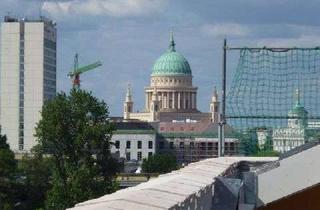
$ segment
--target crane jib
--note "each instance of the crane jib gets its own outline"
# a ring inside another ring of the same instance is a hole
[[[80,74],[85,72],[91,70],[100,66],[102,66],[102,64],[99,60],[98,62],[96,62],[92,64],[85,66],[79,68],[75,70],[74,71],[69,73],[70,76],[72,76],[76,74]]]

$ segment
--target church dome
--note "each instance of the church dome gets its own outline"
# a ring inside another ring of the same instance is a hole
[[[187,60],[180,53],[176,52],[175,47],[175,43],[173,37],[173,35],[171,35],[170,43],[167,52],[166,52],[158,58],[153,66],[152,72],[151,76],[177,76],[182,75],[182,76],[186,75],[191,76],[192,74],[190,66]]]

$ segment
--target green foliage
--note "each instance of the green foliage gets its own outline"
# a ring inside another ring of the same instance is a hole
[[[14,205],[15,199],[14,178],[17,163],[16,162],[14,158],[14,154],[10,149],[9,145],[7,144],[7,140],[6,136],[0,135],[0,209],[12,209]]]
[[[244,155],[249,156],[257,153],[259,149],[258,146],[256,132],[253,128],[252,130],[248,130],[241,132],[234,132],[234,137],[240,140],[240,146],[239,153],[240,153]]]
[[[102,101],[100,101],[89,93],[82,90],[78,90],[72,89],[69,96],[64,93],[58,94],[55,99],[45,104],[42,110],[42,118],[38,124],[36,130],[36,135],[39,144],[36,150],[37,155],[50,154],[52,161],[52,188],[49,190],[46,202],[47,209],[64,209],[72,206],[77,203],[109,193],[114,190],[114,186],[113,182],[115,174],[118,170],[118,166],[117,161],[112,158],[110,152],[110,141],[114,127],[108,120],[108,106]]]
[[[259,157],[275,157],[279,156],[279,152],[271,150],[262,150],[258,151],[255,155],[254,153],[254,156]]]
[[[20,182],[20,197],[19,199],[21,204],[21,208],[26,209],[35,209],[39,208],[44,207],[44,202],[46,198],[47,191],[51,188],[50,179],[51,175],[52,162],[51,158],[39,156],[34,156],[32,157],[28,156],[24,156],[22,160],[19,163],[18,168],[18,172],[19,176],[24,178]]]
[[[167,173],[177,169],[178,167],[178,165],[175,156],[167,154],[157,154],[150,156],[148,159],[144,159],[142,165],[142,171],[145,173]]]

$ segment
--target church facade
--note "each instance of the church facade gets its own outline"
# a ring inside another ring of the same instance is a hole
[[[288,114],[288,126],[285,128],[278,128],[273,130],[272,138],[273,142],[273,149],[281,153],[286,152],[298,146],[304,145],[307,141],[308,117],[308,113],[305,109],[301,104],[300,99],[300,93],[298,89],[296,92],[296,103],[293,108]]]
[[[186,121],[201,122],[218,122],[219,116],[219,104],[217,91],[215,89],[210,104],[210,112],[205,113],[201,112],[197,109],[197,92],[198,88],[193,85],[192,80],[193,77],[191,68],[186,58],[176,51],[173,35],[171,35],[169,46],[166,52],[158,58],[153,66],[150,81],[150,86],[145,88],[145,109],[141,112],[133,112],[133,107],[134,103],[132,97],[130,86],[128,88],[124,104],[123,117],[124,121],[164,122]]]

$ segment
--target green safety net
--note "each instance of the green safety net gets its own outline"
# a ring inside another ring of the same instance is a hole
[[[259,153],[258,142],[258,131],[263,130],[267,135],[264,147],[269,151],[274,150],[273,140],[273,134],[276,129],[288,128],[290,119],[296,119],[302,121],[306,141],[318,138],[320,129],[320,48],[313,48],[278,50],[263,48],[258,50],[244,48],[240,50],[240,57],[236,71],[230,88],[226,97],[226,123],[238,131],[239,139],[243,142],[240,146],[239,150],[248,155]],[[284,139],[295,134],[294,128],[282,131]]]
[[[298,100],[300,101],[300,105],[308,112],[307,118],[311,121],[319,121],[320,117],[320,48],[296,49],[291,49],[278,51],[274,50],[266,49],[253,50],[244,48],[240,52],[240,57],[236,72],[230,89],[227,94],[226,115],[228,124],[238,128],[246,128],[263,127],[272,128],[286,125],[289,118],[289,112],[294,109]]]

